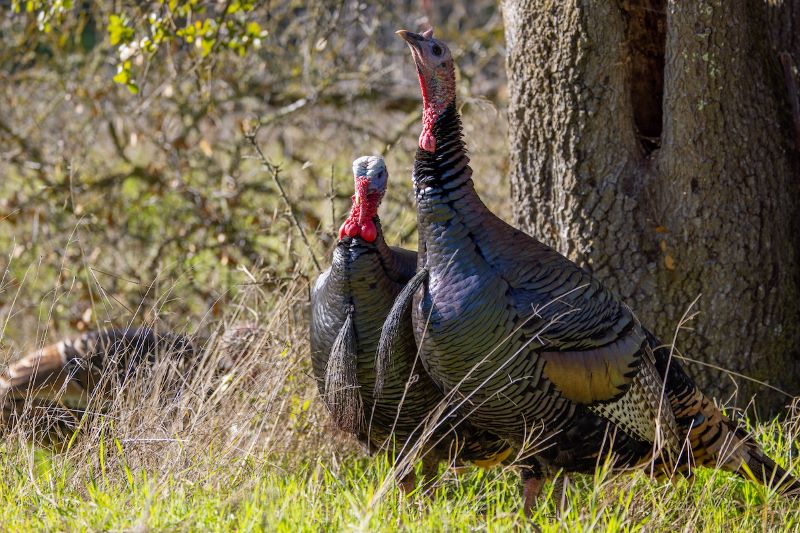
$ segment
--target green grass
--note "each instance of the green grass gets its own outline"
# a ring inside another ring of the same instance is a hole
[[[796,502],[728,474],[701,468],[692,483],[682,479],[674,483],[648,479],[643,472],[611,474],[601,469],[595,476],[572,476],[568,485],[564,511],[557,516],[553,484],[549,482],[530,523],[519,512],[519,482],[513,469],[484,471],[474,468],[459,474],[444,470],[432,488],[404,496],[392,485],[388,460],[349,457],[341,464],[335,456],[290,462],[272,452],[234,458],[209,446],[203,459],[181,469],[162,464],[155,468],[131,467],[127,450],[120,442],[101,440],[91,445],[91,464],[76,465],[68,453],[53,455],[8,442],[0,448],[0,522],[6,531],[60,530],[333,531],[413,530],[418,531],[503,531],[535,524],[543,531],[800,531],[800,507]],[[791,450],[779,432],[766,446],[784,444],[784,455]]]

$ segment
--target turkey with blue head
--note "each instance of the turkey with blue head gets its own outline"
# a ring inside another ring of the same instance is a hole
[[[415,273],[417,258],[415,252],[388,246],[377,213],[388,183],[388,173],[383,159],[377,155],[357,158],[353,164],[355,193],[352,197],[352,209],[340,229],[330,268],[320,275],[313,288],[310,331],[312,365],[320,393],[336,425],[343,430],[353,434],[372,451],[383,449],[395,453],[398,459],[421,457],[426,476],[432,474],[441,460],[457,464],[469,460],[481,466],[488,466],[509,456],[510,448],[505,441],[452,415],[444,396],[428,375],[418,358],[409,309],[394,322],[398,327],[395,357],[391,365],[381,372],[380,394],[376,394],[376,351],[382,327],[396,297]],[[415,483],[413,473],[408,466],[397,470],[402,489],[410,489]]]

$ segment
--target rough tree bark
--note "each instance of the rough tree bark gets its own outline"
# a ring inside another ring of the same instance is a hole
[[[709,0],[535,1],[505,0],[503,4],[508,52],[510,143],[514,212],[517,224],[595,273],[633,307],[643,322],[668,343],[685,309],[699,295],[691,330],[680,333],[677,346],[684,355],[760,380],[794,395],[800,395],[800,247],[798,157],[800,146],[800,102],[797,91],[800,56],[800,0]],[[706,389],[724,399],[735,392],[737,404],[744,405],[755,395],[760,412],[775,412],[791,399],[767,386],[688,362],[689,371]]]

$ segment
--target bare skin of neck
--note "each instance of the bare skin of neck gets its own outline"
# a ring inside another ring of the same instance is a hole
[[[455,100],[455,77],[453,63],[449,62],[437,68],[427,80],[418,72],[423,101],[422,131],[419,138],[419,147],[423,150],[432,153],[436,151],[436,141],[433,131],[434,125],[439,116],[443,113],[449,104]]]
[[[341,240],[345,237],[354,237],[359,236],[367,242],[373,242],[377,236],[377,229],[373,220],[377,213],[383,194],[379,192],[368,193],[369,182],[363,178],[357,178],[356,183],[357,193],[352,197],[353,201],[353,205],[350,214],[341,227],[339,233],[339,239]]]

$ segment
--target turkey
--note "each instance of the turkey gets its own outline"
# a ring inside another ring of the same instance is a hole
[[[383,374],[382,395],[374,396],[376,375],[375,354],[382,326],[395,298],[415,272],[416,256],[414,252],[388,246],[385,242],[377,212],[387,185],[388,175],[383,159],[378,156],[357,158],[353,164],[355,191],[351,212],[339,231],[339,240],[333,254],[331,267],[320,276],[312,289],[310,335],[312,367],[322,397],[337,427],[355,435],[370,450],[396,448],[398,457],[418,454],[417,442],[426,447],[423,457],[423,470],[429,474],[441,460],[471,461],[481,466],[489,466],[504,459],[510,452],[509,444],[486,432],[477,430],[469,424],[458,424],[453,417],[437,422],[434,415],[441,412],[444,397],[428,376],[417,359],[410,314],[406,313],[399,318],[395,358]],[[407,475],[398,467],[401,488],[408,490],[414,486],[413,470]]]
[[[154,363],[158,357],[171,357],[182,368],[188,368],[197,354],[188,338],[178,334],[158,332],[149,328],[127,328],[123,329],[105,329],[87,332],[75,338],[64,340],[37,350],[12,363],[0,376],[0,428],[10,429],[23,417],[31,416],[37,426],[45,425],[41,433],[45,443],[55,443],[71,435],[77,427],[87,409],[102,410],[106,402],[112,399],[122,385],[141,369],[144,363]]]
[[[395,305],[391,320],[409,305],[413,310],[414,332],[426,370],[443,391],[457,393],[471,413],[469,421],[521,447],[531,433],[542,432],[538,448],[530,460],[530,474],[525,485],[526,512],[547,476],[559,468],[569,472],[590,472],[608,455],[618,468],[651,464],[667,475],[699,465],[716,465],[788,491],[800,490],[800,484],[764,454],[751,437],[724,416],[701,391],[657,339],[640,324],[633,312],[591,275],[549,247],[500,220],[482,202],[475,191],[457,108],[454,65],[449,48],[428,31],[420,35],[405,31],[397,32],[409,44],[420,82],[423,102],[423,123],[412,175],[416,196],[419,239],[418,272]],[[386,322],[379,352],[379,367],[388,369],[397,355],[396,325]]]

